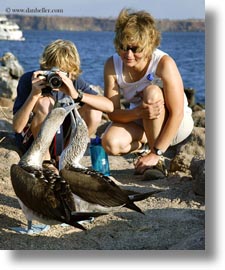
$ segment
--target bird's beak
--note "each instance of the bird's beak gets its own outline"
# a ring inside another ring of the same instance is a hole
[[[60,107],[65,109],[67,113],[67,114],[73,110],[77,105],[76,104],[71,97],[67,96],[69,97],[64,97],[63,99],[59,100],[56,101],[54,107],[54,108],[58,108]]]
[[[75,110],[73,109],[77,106],[76,105],[75,103],[72,104],[63,106],[64,109],[66,110],[67,114],[71,112],[73,110]]]

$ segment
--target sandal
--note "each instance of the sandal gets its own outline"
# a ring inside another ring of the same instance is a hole
[[[166,178],[168,176],[168,172],[166,166],[165,167],[165,162],[163,158],[161,158],[156,165],[146,169],[143,174],[143,178],[142,181],[154,180]]]
[[[168,172],[166,167],[165,164],[164,158],[160,158],[160,159],[156,165],[146,168],[146,169],[143,174],[142,172],[143,177],[142,181],[144,181],[160,179],[164,178],[168,176]],[[137,175],[141,173],[136,172],[133,174]]]
[[[56,164],[54,160],[52,159],[50,160],[44,160],[42,164],[42,165],[44,169],[48,169],[52,171],[54,173],[58,175],[59,173],[58,169],[56,168]]]

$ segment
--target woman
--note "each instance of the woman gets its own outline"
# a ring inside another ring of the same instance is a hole
[[[21,146],[23,154],[26,151],[36,137],[45,118],[54,105],[56,99],[59,100],[66,96],[70,96],[77,102],[81,104],[79,111],[87,124],[90,136],[94,134],[101,120],[102,115],[102,111],[107,112],[112,112],[113,108],[112,102],[104,96],[98,96],[96,92],[80,77],[81,72],[79,55],[76,47],[71,41],[63,40],[57,40],[47,45],[40,60],[40,70],[25,73],[20,79],[17,90],[17,97],[15,101],[13,111],[14,115],[13,120],[13,127],[16,133],[16,137],[18,144]],[[50,87],[47,81],[46,72],[50,71],[57,66],[55,73],[62,79],[62,85],[57,88]],[[69,121],[63,124],[64,135],[68,134],[69,128]],[[53,155],[49,151],[44,158],[49,161]],[[60,151],[53,156],[57,159],[57,155],[60,155]]]
[[[134,12],[124,8],[120,13],[116,22],[114,45],[117,52],[106,61],[104,70],[105,88],[105,96],[113,102],[114,106],[114,111],[108,115],[113,122],[106,131],[102,139],[103,146],[109,154],[120,155],[134,151],[141,148],[143,144],[148,143],[150,149],[149,153],[139,158],[135,165],[135,172],[142,175],[146,169],[161,168],[160,163],[161,158],[170,145],[174,145],[179,143],[189,136],[193,128],[192,112],[188,105],[184,90],[182,79],[175,62],[169,55],[157,48],[160,43],[160,34],[156,28],[154,18],[148,13],[144,11]],[[129,105],[129,109],[121,109],[120,100],[122,94]]]

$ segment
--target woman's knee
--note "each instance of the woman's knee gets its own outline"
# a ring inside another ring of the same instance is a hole
[[[121,139],[118,138],[118,136],[114,136],[109,132],[105,132],[103,136],[102,137],[102,145],[106,152],[111,155],[119,155],[121,152]]]
[[[146,87],[143,92],[143,98],[144,102],[148,104],[153,103],[157,101],[165,99],[164,98],[163,93],[161,89],[161,88],[156,85],[150,85]]]

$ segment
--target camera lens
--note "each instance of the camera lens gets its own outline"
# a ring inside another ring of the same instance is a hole
[[[56,74],[51,74],[53,75],[48,76],[47,80],[49,85],[53,88],[60,88],[62,85],[62,80],[60,76]]]

